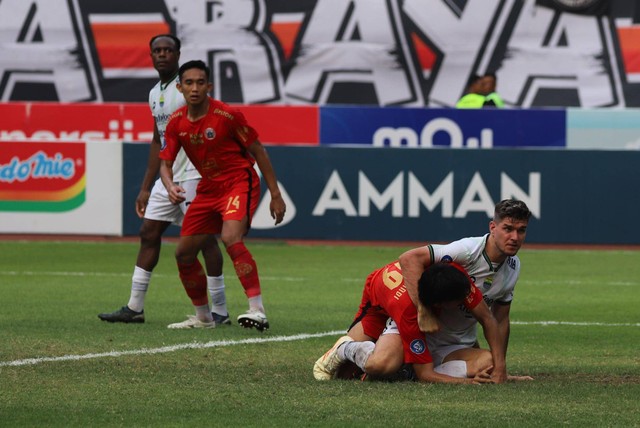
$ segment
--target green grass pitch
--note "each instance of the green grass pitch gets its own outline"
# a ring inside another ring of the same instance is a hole
[[[344,381],[316,382],[312,375],[312,365],[349,324],[357,308],[364,279],[374,269],[394,259],[409,247],[376,245],[359,246],[247,241],[259,267],[270,329],[263,334],[234,325],[205,331],[168,330],[167,324],[183,320],[193,310],[178,279],[173,254],[175,243],[166,242],[146,299],[146,324],[128,325],[101,323],[96,314],[114,310],[127,303],[133,266],[138,247],[136,242],[97,241],[93,242],[0,240],[0,426],[123,426],[304,427],[529,426],[631,427],[640,425],[640,250],[560,250],[524,248],[520,254],[523,268],[511,312],[512,325],[508,359],[509,373],[534,376],[534,382],[482,386]],[[224,259],[228,305],[233,317],[244,311],[248,304],[228,259]]]

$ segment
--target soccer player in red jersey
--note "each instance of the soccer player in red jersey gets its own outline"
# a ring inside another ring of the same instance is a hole
[[[260,197],[260,181],[253,164],[258,164],[271,196],[270,211],[277,225],[284,219],[286,206],[278,186],[274,170],[264,147],[259,141],[257,132],[249,126],[241,112],[208,96],[212,86],[208,67],[201,61],[189,61],[180,67],[178,88],[185,98],[187,105],[175,111],[170,118],[165,133],[166,145],[159,155],[161,162],[161,178],[172,202],[177,204],[183,201],[184,190],[173,181],[172,165],[181,146],[202,177],[196,195],[189,208],[183,222],[180,239],[176,251],[176,258],[182,283],[196,310],[196,316],[176,324],[171,328],[187,328],[200,327],[210,322],[205,274],[196,256],[210,235],[219,235],[233,263],[238,277],[249,300],[249,310],[238,317],[239,324],[246,328],[255,328],[261,332],[269,327],[262,300],[259,278],[256,263],[244,243],[244,237],[248,231]]]
[[[435,371],[432,358],[426,343],[425,335],[418,326],[416,309],[407,292],[399,263],[395,261],[370,274],[365,283],[361,304],[347,335],[340,338],[332,348],[316,361],[313,372],[317,380],[328,380],[334,378],[341,365],[348,361],[355,363],[365,374],[377,376],[394,376],[404,364],[411,364],[417,379],[424,382],[455,383],[491,383],[489,369],[466,378],[454,377]],[[482,297],[482,293],[476,288],[464,270],[456,264],[441,262],[432,265],[425,270],[418,283],[420,301],[435,312],[451,310],[463,305],[482,325],[490,347],[500,348],[496,321]]]

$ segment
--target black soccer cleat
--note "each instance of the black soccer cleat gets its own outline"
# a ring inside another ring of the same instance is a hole
[[[223,325],[231,325],[231,320],[229,314],[223,315],[217,314],[219,313],[212,312],[212,316],[216,326]]]
[[[114,322],[131,323],[145,323],[144,311],[137,312],[132,310],[127,307],[129,306],[124,306],[119,309],[111,313],[102,313],[97,315],[101,320],[114,323]]]

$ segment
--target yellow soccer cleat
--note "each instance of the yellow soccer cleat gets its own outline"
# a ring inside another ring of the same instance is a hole
[[[337,350],[344,343],[352,341],[354,340],[350,337],[345,335],[339,338],[333,346],[321,357],[314,363],[313,373],[316,380],[331,380],[335,375],[337,370],[344,361],[338,357]]]

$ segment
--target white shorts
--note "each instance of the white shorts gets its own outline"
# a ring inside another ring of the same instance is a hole
[[[196,194],[196,189],[200,179],[188,180],[178,184],[185,189],[185,201],[178,205],[171,203],[169,199],[168,192],[159,178],[153,186],[145,212],[144,218],[152,220],[168,222],[181,226],[185,214],[188,206],[194,198]]]
[[[441,365],[446,356],[455,351],[461,349],[470,348],[470,346],[463,344],[453,344],[434,348],[429,345],[429,351],[432,355],[434,367]],[[399,329],[398,331],[397,325],[393,319],[389,318],[386,326],[381,335],[390,334],[399,334]]]

